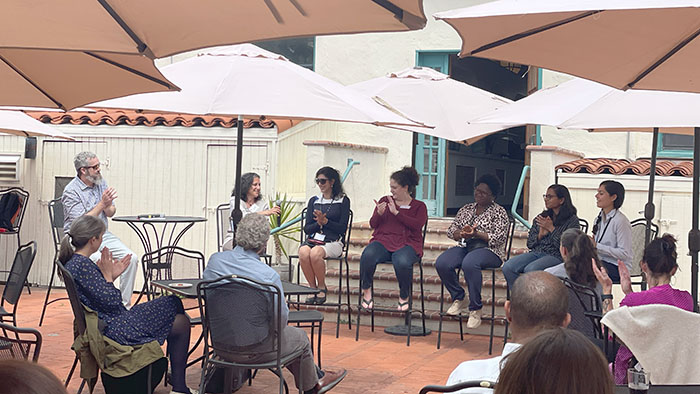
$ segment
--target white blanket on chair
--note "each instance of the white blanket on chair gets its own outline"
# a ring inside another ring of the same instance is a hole
[[[621,307],[607,313],[601,322],[609,327],[632,352],[647,372],[651,374],[650,379],[653,384],[700,384],[700,314],[689,312],[673,306],[655,304],[632,307]]]

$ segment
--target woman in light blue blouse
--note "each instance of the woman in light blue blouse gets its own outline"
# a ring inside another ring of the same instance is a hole
[[[632,247],[632,234],[630,220],[619,210],[624,202],[625,192],[624,186],[617,181],[607,180],[601,183],[595,196],[598,206],[601,210],[594,223],[592,230],[593,234],[592,238],[603,266],[614,283],[619,283],[620,276],[617,264],[624,263],[628,269],[632,267],[632,259],[633,254]]]

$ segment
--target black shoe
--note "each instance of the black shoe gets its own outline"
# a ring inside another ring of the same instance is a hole
[[[306,298],[305,303],[308,304],[312,304],[312,305],[317,303],[317,297],[318,296],[314,295]],[[324,300],[325,302],[325,299]]]
[[[315,304],[317,305],[321,305],[325,303],[327,298],[327,292],[328,292],[327,288],[324,288],[323,292],[324,296],[323,297],[316,295],[315,298]]]

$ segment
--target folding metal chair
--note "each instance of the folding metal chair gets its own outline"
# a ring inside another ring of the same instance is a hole
[[[63,206],[60,198],[49,201],[48,210],[52,233],[53,244],[55,252],[52,263],[52,271],[39,323],[40,328],[43,324],[43,320],[48,305],[56,301],[69,299],[66,297],[60,297],[49,301],[49,297],[52,289],[57,269],[58,255],[60,247],[60,243],[64,235],[64,217]]]

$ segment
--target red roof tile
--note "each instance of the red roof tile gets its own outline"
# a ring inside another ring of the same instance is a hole
[[[236,127],[237,117],[231,116],[193,115],[164,113],[160,114],[139,112],[131,110],[98,109],[94,112],[76,111],[61,112],[31,111],[24,111],[29,115],[42,122],[51,124],[100,125],[107,125],[114,126],[119,125],[146,126],[151,127],[158,126],[175,127],[216,127],[231,128]],[[276,124],[271,119],[244,119],[244,128],[273,128]]]
[[[649,175],[650,171],[650,159],[643,159],[632,161],[622,159],[618,159],[596,158],[597,159],[580,159],[564,163],[556,166],[555,169],[567,173],[613,174],[618,175],[624,174],[645,175]],[[660,176],[675,176],[692,177],[693,170],[691,161],[681,161],[677,162],[671,161],[663,160],[656,163],[656,174]]]

